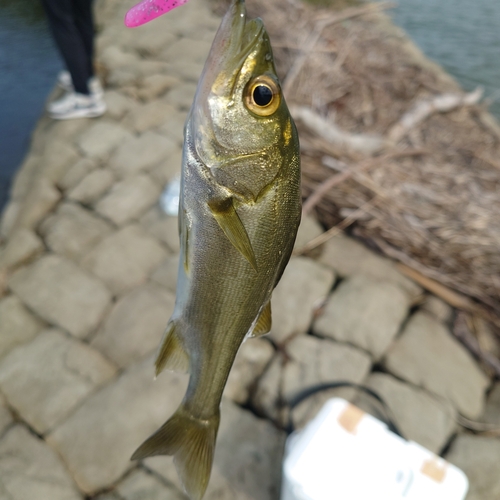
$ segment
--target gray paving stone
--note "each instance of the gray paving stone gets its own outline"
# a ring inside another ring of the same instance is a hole
[[[90,205],[98,201],[113,186],[115,179],[113,172],[108,169],[98,169],[93,170],[88,174],[72,189],[68,193],[67,198],[72,201],[79,202],[85,205]]]
[[[133,130],[140,133],[153,129],[163,124],[170,114],[175,113],[175,107],[167,102],[163,99],[156,99],[145,104],[138,106],[131,110],[124,120],[124,125]]]
[[[67,170],[81,158],[75,148],[66,141],[58,139],[46,142],[44,150],[41,156],[38,168],[42,175],[54,183],[63,177]]]
[[[107,158],[119,144],[132,138],[132,134],[127,130],[116,123],[103,121],[99,121],[86,129],[77,140],[77,144],[86,156],[103,160]]]
[[[164,100],[179,110],[188,111],[191,107],[196,90],[197,86],[193,83],[184,83],[186,84],[177,87],[168,92],[165,97]]]
[[[30,313],[17,296],[11,295],[0,300],[0,359],[15,346],[31,341],[43,327],[42,322]]]
[[[295,249],[299,250],[303,248],[311,241],[322,234],[323,234],[324,230],[315,217],[308,215],[302,218],[299,227],[295,243]]]
[[[0,236],[4,239],[9,237],[12,232],[14,228],[15,223],[20,212],[22,207],[22,201],[12,199],[4,208],[1,214],[0,225]]]
[[[48,447],[43,441],[29,433],[23,426],[17,425],[10,429],[0,442],[0,498],[8,500],[82,500],[82,496],[77,490],[69,475],[57,454]]]
[[[139,98],[145,101],[150,101],[159,97],[166,93],[169,90],[183,83],[175,76],[181,76],[172,71],[170,75],[154,74],[146,77],[142,79],[138,93]]]
[[[158,200],[162,188],[156,184],[145,174],[138,175],[129,177],[114,185],[109,193],[97,203],[95,207],[96,211],[113,222],[118,225],[122,225],[139,217]]]
[[[82,158],[73,165],[67,170],[65,174],[57,183],[58,187],[64,191],[68,191],[74,187],[85,177],[93,170],[97,168],[97,162],[89,158]]]
[[[469,482],[469,491],[467,496],[467,500],[491,500],[500,498],[500,476],[499,472],[500,456],[500,439],[496,438],[462,434],[454,441],[449,452],[445,458],[450,462],[459,467],[467,475]]]
[[[179,260],[179,255],[175,254],[167,257],[154,272],[151,276],[152,281],[161,285],[171,292],[175,294],[176,290],[177,279]]]
[[[119,120],[129,111],[138,105],[134,100],[120,92],[116,90],[109,90],[104,92],[104,99],[107,105],[107,109],[106,116],[114,119]]]
[[[178,148],[173,140],[154,132],[146,132],[140,136],[124,143],[119,147],[111,158],[109,164],[110,168],[115,172],[118,178],[123,178],[149,169],[163,162]]]
[[[203,63],[199,62],[194,62],[186,60],[179,60],[173,61],[170,65],[170,71],[187,82],[191,82],[197,84],[201,75],[203,68]]]
[[[259,414],[280,424],[283,424],[284,413],[279,406],[281,402],[282,371],[285,363],[285,358],[283,354],[278,352],[272,359],[263,374],[259,379],[252,397],[252,404]]]
[[[456,411],[449,404],[425,391],[400,381],[390,375],[382,373],[373,373],[364,384],[369,387],[382,397],[390,409],[397,425],[405,437],[418,443],[437,454],[447,442],[455,430]],[[372,414],[377,418],[384,420],[385,416],[378,402],[361,392],[355,402],[356,405]]]
[[[410,318],[401,336],[393,343],[386,356],[384,363],[388,370],[395,375],[442,397],[451,402],[458,411],[468,418],[475,419],[482,413],[484,404],[484,393],[489,384],[489,380],[462,345],[454,339],[443,324],[423,312],[419,312]]]
[[[3,395],[0,393],[0,438],[4,432],[14,421],[13,416],[7,405],[7,403]]]
[[[98,217],[92,212],[76,204],[70,203],[63,203],[59,205],[56,213],[48,217],[41,225],[39,230],[49,248],[56,253],[74,260],[78,261],[84,256],[103,238],[111,232],[112,228],[110,224]]]
[[[101,282],[79,268],[69,260],[55,255],[46,255],[28,267],[20,270],[13,274],[9,281],[9,285],[18,297],[42,318],[47,321],[66,330],[77,337],[83,338],[91,332],[100,322],[111,300],[111,295]]]
[[[117,487],[117,491],[124,500],[183,500],[187,497],[174,487],[168,486],[163,482],[152,474],[139,469],[134,471],[123,480]]]
[[[5,246],[0,252],[0,269],[12,269],[31,260],[43,252],[45,248],[39,237],[32,230],[20,228],[11,235]]]
[[[38,224],[47,214],[51,212],[58,203],[61,198],[61,193],[55,188],[51,182],[44,178],[33,179],[33,183],[26,198],[23,201],[13,227],[18,228],[23,228],[34,229]]]
[[[87,345],[65,335],[57,329],[43,331],[31,342],[11,351],[0,363],[0,388],[13,408],[40,434],[45,433],[63,419],[86,397],[115,374],[115,368],[96,351]]]
[[[139,225],[135,224],[125,227],[107,237],[91,250],[82,261],[83,266],[101,279],[115,295],[121,294],[134,287],[146,282],[149,276],[167,256],[166,250]]]
[[[243,404],[247,402],[250,395],[250,391],[256,383],[258,378],[260,377],[269,363],[275,352],[270,342],[265,339],[260,339],[249,339],[243,343],[237,355],[229,376],[224,392],[224,396],[236,403]]]
[[[184,37],[183,37],[165,47],[161,54],[162,59],[168,62],[174,62],[179,59],[179,54],[183,54],[183,58],[191,62],[204,63],[206,59],[211,46],[211,42],[202,40],[194,40]]]
[[[289,360],[284,366],[282,374],[281,395],[286,402],[303,390],[318,384],[330,382],[346,381],[356,383],[361,383],[369,373],[371,366],[370,358],[362,351],[351,346],[317,338],[309,335],[302,335],[293,339],[286,347],[286,353]],[[301,427],[313,418],[332,395],[325,391],[306,400],[293,410],[293,418],[296,426]],[[349,391],[342,390],[342,396],[348,398]]]
[[[132,361],[136,361],[153,350],[157,349],[168,321],[173,311],[175,300],[175,295],[154,284],[147,284],[141,287],[136,288],[119,300],[114,306],[99,332],[93,340],[91,344],[102,352],[121,367],[125,367]]]
[[[445,302],[439,298],[435,296],[429,295],[426,299],[424,303],[422,304],[421,309],[426,312],[433,316],[437,319],[444,323],[447,323],[451,321],[453,314],[453,308]]]
[[[129,368],[115,381],[88,398],[66,421],[47,437],[47,441],[63,458],[79,487],[85,492],[91,494],[114,483],[129,469],[134,465],[130,458],[135,449],[173,413],[181,401],[187,386],[187,376],[173,373],[162,374],[157,380],[153,381],[153,358],[151,357]]]
[[[139,58],[138,55],[131,52],[128,52],[121,47],[117,44],[113,43],[103,49],[99,55],[99,61],[106,67],[108,71],[113,72],[121,67],[126,66],[137,63]]]
[[[162,125],[158,129],[159,133],[164,133],[175,140],[180,145],[182,145],[184,137],[184,125],[186,121],[187,116],[187,112],[183,111],[175,110],[174,112],[168,115]],[[180,161],[179,163],[179,171],[180,169]]]
[[[319,261],[335,270],[342,277],[348,277],[354,274],[363,274],[376,280],[389,281],[395,283],[406,291],[412,299],[418,296],[422,291],[418,285],[398,272],[391,261],[379,256],[365,247],[354,239],[341,235],[333,237],[325,243]]]
[[[493,387],[488,397],[484,414],[480,421],[500,426],[500,382],[497,382]]]
[[[166,185],[176,177],[180,177],[180,173],[182,162],[182,149],[179,145],[167,158],[156,167],[150,171],[151,177],[162,186]]]
[[[127,30],[128,34],[123,41],[123,46],[129,49],[137,51],[142,55],[155,56],[165,47],[169,46],[176,40],[176,36],[168,29],[166,29],[165,23],[153,23],[148,26],[140,26],[132,30]]]
[[[329,297],[322,313],[314,322],[313,331],[320,336],[329,337],[342,342],[348,342],[369,352],[376,361],[382,356],[398,332],[404,320],[408,314],[410,305],[408,295],[399,287],[389,282],[377,281],[362,275],[356,275],[343,281],[333,294]]]
[[[307,331],[312,321],[315,310],[327,296],[334,282],[335,278],[333,271],[309,258],[301,257],[293,257],[288,264],[281,280],[273,293],[271,301],[272,307],[273,325],[270,335],[275,342],[282,342],[295,333],[302,333]]]
[[[203,500],[276,500],[279,496],[281,477],[281,466],[285,437],[284,432],[277,430],[270,422],[257,418],[252,414],[223,398],[221,410],[221,422],[218,435],[211,478]],[[171,457],[156,457],[145,460],[146,466],[164,477],[172,484],[181,488]]]
[[[167,215],[163,212],[158,204],[156,204],[140,219],[140,223],[149,233],[162,242],[174,253],[178,253],[180,250],[178,219],[176,216],[171,216]]]

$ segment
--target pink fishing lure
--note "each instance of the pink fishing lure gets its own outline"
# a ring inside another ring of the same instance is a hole
[[[173,9],[186,3],[189,0],[143,0],[128,11],[125,17],[125,25],[131,28],[140,26],[162,15],[167,13]]]

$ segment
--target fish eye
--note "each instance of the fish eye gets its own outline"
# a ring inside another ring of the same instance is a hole
[[[252,112],[261,116],[268,116],[274,113],[279,106],[281,98],[280,88],[277,82],[271,77],[267,75],[262,75],[250,81],[245,90],[245,106]]]

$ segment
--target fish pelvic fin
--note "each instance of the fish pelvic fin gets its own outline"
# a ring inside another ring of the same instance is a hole
[[[258,270],[255,255],[248,235],[245,228],[234,207],[232,198],[228,198],[224,200],[214,201],[209,203],[209,207],[213,216],[230,242],[251,265],[256,272]]]
[[[249,337],[259,337],[266,334],[270,332],[272,325],[272,321],[271,304],[270,299],[263,308],[260,313],[254,328],[251,333]]]
[[[166,328],[155,363],[155,373],[157,377],[165,368],[171,370],[183,372],[185,373],[189,371],[189,356],[184,347],[178,332],[177,324],[175,320],[170,320]]]
[[[132,456],[131,460],[138,460],[157,455],[173,455],[176,468],[183,486],[186,492],[191,500],[201,500],[207,488],[211,472],[216,439],[220,418],[220,412],[208,419],[196,419],[181,405],[174,415],[136,450]]]

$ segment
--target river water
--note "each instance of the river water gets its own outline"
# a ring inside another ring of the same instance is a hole
[[[27,150],[31,132],[43,109],[46,98],[52,87],[61,64],[51,38],[38,0],[0,0],[0,211],[5,202],[11,177],[21,162]],[[459,81],[466,90],[471,90],[480,84],[485,88],[486,96],[496,100],[490,109],[500,119],[500,0],[398,0],[399,6],[391,11],[394,22],[403,28],[428,56],[440,64]]]

